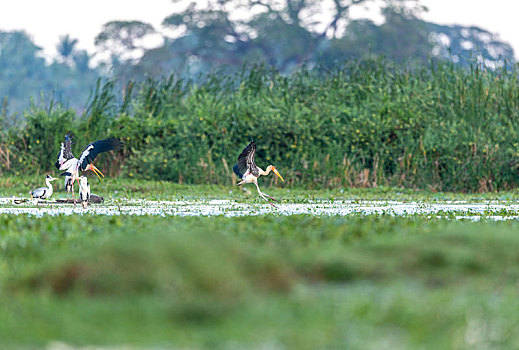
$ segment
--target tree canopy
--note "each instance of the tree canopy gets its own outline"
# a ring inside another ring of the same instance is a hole
[[[425,9],[417,0],[387,0],[381,3],[380,10],[384,20],[382,24],[375,24],[371,19],[352,19],[350,15],[352,8],[376,3],[374,0],[209,0],[202,5],[197,1],[164,18],[163,25],[179,35],[171,38],[165,37],[163,45],[145,52],[142,59],[128,67],[134,77],[139,78],[147,74],[161,75],[173,72],[192,75],[221,68],[238,69],[248,62],[263,62],[274,66],[282,72],[289,73],[303,64],[311,66],[320,65],[329,66],[352,59],[373,55],[383,55],[396,61],[409,60],[426,63],[431,59],[452,59],[466,65],[472,57],[477,57],[483,63],[493,66],[504,60],[514,61],[514,53],[510,45],[499,40],[496,35],[478,27],[448,26],[427,22],[419,18]],[[186,2],[181,0],[171,0],[179,5]]]
[[[431,60],[451,60],[465,66],[474,59],[489,67],[498,67],[506,60],[514,61],[514,49],[491,32],[477,27],[439,25],[422,20],[421,15],[426,9],[416,0],[211,0],[202,2],[179,0],[173,0],[179,11],[164,15],[163,30],[158,30],[146,22],[113,20],[105,24],[95,40],[97,67],[92,64],[92,55],[77,48],[78,41],[68,35],[62,36],[57,47],[58,56],[50,60],[43,58],[42,52],[24,31],[0,32],[0,97],[9,97],[2,107],[3,113],[20,113],[30,102],[29,97],[40,98],[42,90],[48,96],[57,97],[71,107],[82,109],[97,78],[102,77],[118,80],[122,86],[129,80],[140,80],[174,74],[195,77],[199,74],[222,69],[236,71],[248,63],[264,63],[272,66],[285,75],[303,66],[331,67],[349,60],[382,55],[392,60],[427,63]],[[352,9],[377,4],[384,21],[377,23],[370,19],[351,18]],[[145,41],[152,36],[161,38],[155,47],[144,46]]]
[[[86,51],[75,49],[77,41],[67,36],[62,37],[57,46],[59,56],[49,63],[45,61],[41,52],[41,48],[34,44],[29,36],[24,31],[14,31],[12,32],[0,32],[0,96],[6,100],[2,114],[18,114],[30,104],[32,98],[34,103],[56,99],[72,108],[82,109],[91,89],[99,75],[95,69],[89,67],[90,57]]]

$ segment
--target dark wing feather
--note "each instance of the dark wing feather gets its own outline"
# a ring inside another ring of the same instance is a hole
[[[240,172],[238,164],[236,164],[233,166],[233,170],[234,172],[240,179],[244,177],[243,176],[244,174]]]
[[[253,175],[257,177],[259,176],[259,170],[255,163],[254,159],[256,148],[255,142],[251,141],[244,149],[238,157],[238,162],[233,168],[234,171],[238,176],[243,177],[249,171]]]
[[[61,145],[60,151],[58,155],[58,159],[55,165],[58,170],[60,169],[61,164],[65,163],[68,160],[74,158],[73,154],[72,153],[71,146],[72,142],[70,132],[65,135],[65,140]]]
[[[115,138],[100,140],[90,143],[85,149],[82,153],[79,159],[79,168],[81,171],[85,171],[86,167],[94,161],[98,154],[109,151],[116,150],[120,149],[123,144],[119,139]]]

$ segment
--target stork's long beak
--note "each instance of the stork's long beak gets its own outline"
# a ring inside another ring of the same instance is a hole
[[[53,176],[51,179],[48,180],[51,181],[59,180],[59,178],[54,178]]]
[[[101,181],[101,177],[98,175],[102,175],[100,176],[104,177],[104,174],[97,168],[92,164],[88,165],[90,166],[90,170],[92,170],[97,176]]]
[[[284,182],[284,179],[283,178],[276,169],[273,169],[274,173]]]

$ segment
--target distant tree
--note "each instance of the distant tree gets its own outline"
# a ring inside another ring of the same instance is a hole
[[[116,56],[121,60],[131,60],[137,51],[142,55],[143,47],[140,41],[148,35],[155,33],[153,26],[147,23],[136,21],[112,21],[105,24],[101,32],[95,37],[95,45],[99,48],[106,51],[112,55]]]
[[[500,40],[497,35],[478,27],[470,26],[453,25],[451,26],[432,23],[424,23],[431,34],[433,49],[433,54],[437,57],[444,59],[451,59],[463,65],[467,65],[475,59],[481,63],[491,67],[495,67],[501,65],[506,60],[514,62],[514,51],[510,44]]]
[[[456,26],[442,26],[424,21],[419,17],[425,9],[418,0],[209,0],[202,2],[192,2],[183,8],[184,0],[172,0],[181,10],[166,17],[162,24],[177,35],[171,38],[164,38],[163,46],[146,50],[134,43],[151,33],[152,28],[140,22],[109,22],[95,40],[99,48],[104,48],[111,55],[110,66],[115,75],[124,79],[138,79],[175,73],[195,75],[224,67],[234,70],[249,62],[265,62],[275,66],[284,73],[288,73],[301,65],[329,65],[371,55],[383,55],[396,61],[413,60],[426,63],[431,59],[453,59],[465,64],[476,47],[479,52],[476,57],[486,63],[497,64],[499,58],[513,58],[512,48],[488,32],[475,28]],[[350,15],[352,7],[370,5],[378,5],[385,20],[379,25],[368,19],[351,20]],[[128,54],[139,49],[143,56]]]
[[[427,10],[415,2],[405,3],[390,1],[382,9],[385,21],[380,25],[376,25],[373,21],[365,19],[350,21],[342,37],[334,38],[321,47],[319,59],[320,64],[328,65],[343,61],[349,58],[358,58],[373,55],[383,55],[396,61],[415,61],[426,63],[433,59],[452,60],[466,66],[475,59],[490,67],[494,67],[503,64],[504,60],[514,62],[514,52],[510,45],[500,40],[496,35],[477,27],[468,27],[457,25],[452,26],[440,25],[424,21],[419,18],[422,11]]]
[[[7,104],[2,108],[10,114],[19,114],[30,105],[31,100],[38,103],[41,97],[45,99],[51,98],[77,109],[82,109],[87,100],[89,92],[99,75],[97,70],[89,67],[90,56],[84,51],[75,49],[77,41],[67,36],[61,38],[58,48],[61,57],[50,64],[47,64],[41,54],[41,49],[33,43],[27,34],[21,31],[13,32],[0,32],[0,102],[6,98]]]
[[[59,55],[63,60],[65,62],[72,64],[73,60],[73,53],[75,52],[75,48],[78,42],[78,40],[76,39],[72,39],[68,34],[64,36],[61,36],[56,48]]]
[[[0,32],[0,97],[8,97],[9,104],[7,108],[11,113],[21,111],[28,103],[31,96],[38,96],[41,90],[49,90],[48,79],[48,73],[45,68],[45,61],[39,54],[41,48],[35,45],[24,31],[14,31],[12,32]]]
[[[95,44],[104,60],[103,66],[108,67],[112,76],[121,80],[125,81],[136,77],[135,66],[139,59],[147,51],[143,44],[143,40],[148,36],[155,33],[155,29],[150,24],[138,21],[112,21],[105,24],[102,30],[95,38]]]
[[[317,22],[325,18],[327,13],[320,0],[251,0],[247,1],[233,0],[210,0],[202,5],[193,2],[183,11],[170,15],[164,20],[164,24],[176,31],[183,31],[183,35],[166,43],[170,48],[170,53],[181,67],[186,67],[191,72],[208,70],[221,65],[240,66],[246,61],[265,61],[276,65],[283,71],[289,71],[297,65],[313,59],[317,47],[330,36],[336,36],[339,28],[348,18],[351,7],[374,0],[335,0],[330,3],[333,7],[332,15],[327,22],[319,26]],[[237,18],[235,13],[248,14]],[[173,0],[174,3],[182,0]]]
[[[83,50],[79,50],[74,53],[73,58],[74,64],[76,69],[81,73],[86,73],[91,71],[90,64],[91,57],[90,56],[87,51]]]
[[[430,40],[430,33],[426,24],[417,17],[422,9],[411,8],[391,2],[381,9],[385,21],[380,25],[376,25],[373,21],[366,19],[354,20],[348,24],[342,37],[331,39],[320,53],[320,63],[326,65],[337,63],[349,58],[359,58],[371,55],[377,56],[382,55],[397,61],[407,61],[412,60],[426,62],[430,59],[433,46]]]

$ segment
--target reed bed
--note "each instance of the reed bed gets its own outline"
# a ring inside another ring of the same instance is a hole
[[[52,170],[63,136],[70,129],[75,135],[74,151],[77,155],[87,143],[96,139],[115,136],[125,140],[125,149],[116,155],[102,156],[100,162],[110,175],[151,180],[161,179],[181,183],[209,183],[229,185],[236,182],[231,169],[242,148],[253,138],[258,144],[257,163],[261,168],[273,163],[288,181],[284,185],[310,188],[395,186],[438,191],[485,192],[515,189],[519,184],[517,173],[519,150],[518,131],[519,104],[518,65],[507,64],[492,71],[474,62],[468,69],[444,62],[434,62],[427,66],[414,66],[394,63],[381,58],[348,62],[331,70],[302,68],[288,77],[267,66],[249,66],[234,75],[216,72],[191,80],[181,79],[174,75],[161,79],[129,83],[121,89],[113,82],[98,82],[85,109],[80,113],[52,101],[46,106],[32,106],[14,125],[0,132],[0,174],[44,173]],[[273,185],[277,180],[272,177],[265,181]]]

